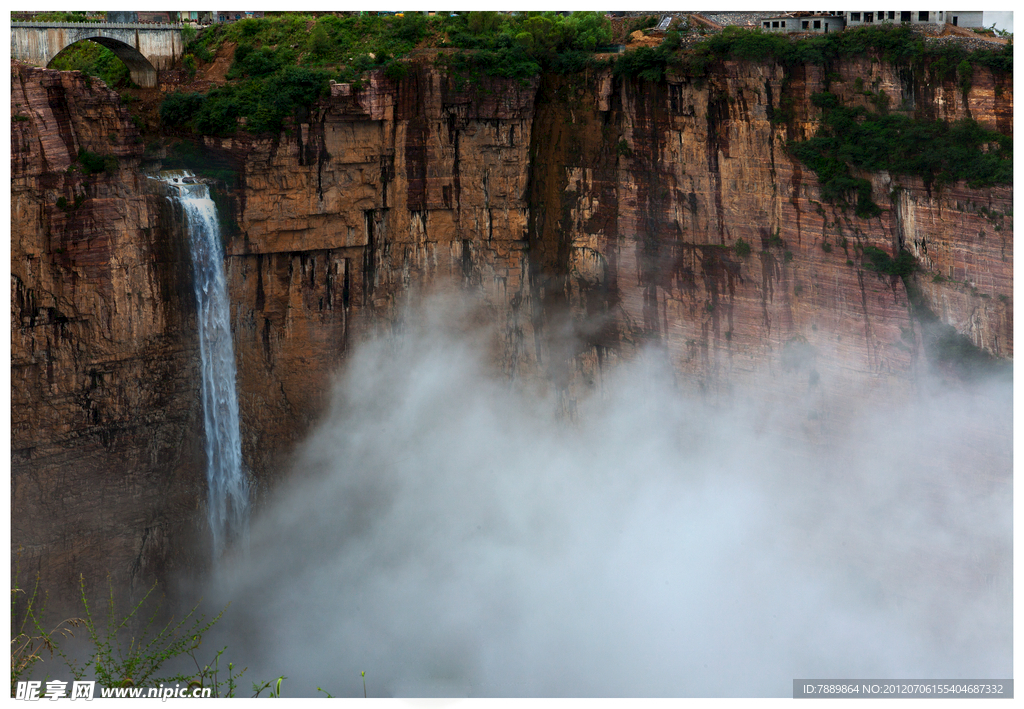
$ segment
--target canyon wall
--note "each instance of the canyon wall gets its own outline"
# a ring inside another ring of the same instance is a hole
[[[609,72],[470,82],[446,75],[429,61],[414,62],[399,83],[375,73],[364,87],[334,84],[330,96],[277,136],[202,137],[202,149],[239,172],[223,212],[245,461],[256,481],[257,503],[325,406],[332,376],[355,341],[396,326],[404,297],[443,289],[482,304],[478,316],[495,325],[494,362],[509,377],[542,377],[556,387],[569,414],[579,393],[599,382],[604,367],[649,346],[671,360],[682,384],[726,404],[738,389],[758,388],[765,402],[790,401],[805,413],[795,428],[812,435],[840,419],[844,394],[907,396],[931,367],[903,280],[863,268],[863,248],[910,249],[923,269],[911,278],[925,304],[979,347],[1001,358],[1012,358],[1012,188],[971,189],[961,183],[937,189],[900,175],[868,174],[883,214],[867,221],[821,201],[815,175],[787,154],[786,142],[813,135],[818,115],[809,96],[827,88],[849,103],[870,100],[856,79],[913,116],[951,120],[969,115],[988,127],[1012,131],[1012,81],[979,68],[966,95],[953,80],[935,85],[868,58],[841,65],[833,76],[807,66],[788,75],[772,63],[724,62],[705,81],[670,75],[663,84],[614,79]],[[12,66],[12,153],[12,547],[24,547],[22,564],[67,590],[79,574],[139,581],[202,569],[205,562],[204,467],[190,268],[180,224],[167,201],[148,186],[137,130],[115,93],[76,74]],[[118,156],[117,168],[88,176],[73,167],[79,148]]]
[[[231,139],[206,139],[209,150],[244,156],[236,214],[240,235],[228,244],[228,274],[235,312],[242,419],[248,421],[245,454],[262,473],[303,433],[324,405],[331,373],[336,370],[353,338],[389,324],[397,315],[401,296],[413,289],[429,290],[433,284],[457,284],[485,294],[502,312],[524,289],[529,151],[535,84],[494,81],[462,92],[438,72],[422,65],[398,86],[377,74],[356,98],[346,85],[337,85],[314,120],[288,129],[281,137],[240,143]],[[514,363],[519,355],[513,350],[502,361]],[[514,308],[507,315],[514,330],[517,316]]]
[[[81,573],[94,591],[110,574],[117,585],[138,588],[181,567],[203,542],[197,506],[204,489],[201,411],[198,398],[198,355],[187,245],[166,200],[150,192],[139,166],[142,150],[140,135],[118,94],[80,74],[29,68],[12,63],[11,185],[11,431],[12,551],[23,585],[42,573],[42,586],[55,598],[74,598]],[[105,171],[88,175],[77,158],[81,150],[112,157]]]
[[[810,65],[787,75],[780,66],[727,61],[704,82],[670,75],[665,83],[616,82],[606,75],[549,78],[541,88],[534,141],[548,152],[535,163],[532,204],[542,206],[530,235],[548,298],[569,300],[575,312],[605,317],[601,327],[591,333],[595,362],[601,347],[624,353],[629,347],[654,340],[664,346],[677,370],[715,397],[745,380],[771,397],[808,399],[807,414],[818,421],[838,394],[870,388],[906,392],[923,368],[920,326],[912,317],[903,280],[862,268],[864,247],[878,247],[895,256],[902,247],[913,252],[922,270],[912,278],[928,305],[978,346],[999,357],[1012,357],[1012,216],[1012,187],[973,190],[960,183],[938,191],[916,178],[883,174],[868,175],[882,213],[877,219],[861,219],[821,200],[815,174],[786,154],[786,143],[813,136],[819,111],[811,105],[810,95],[830,89],[851,106],[868,99],[852,90],[859,77],[913,117],[953,121],[971,115],[986,126],[1008,131],[1013,95],[1007,81],[980,70],[966,101],[955,84],[923,87],[884,64],[866,61],[844,64],[833,77]],[[742,240],[751,247],[748,256],[733,248]],[[775,118],[786,107],[793,113],[786,121]]]

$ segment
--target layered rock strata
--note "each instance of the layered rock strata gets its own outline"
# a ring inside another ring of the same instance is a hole
[[[599,326],[582,327],[593,351],[569,364],[584,372],[608,350],[622,354],[631,347],[656,341],[667,351],[675,367],[706,392],[718,395],[745,381],[780,398],[809,397],[808,415],[817,419],[837,393],[869,387],[906,389],[923,368],[920,327],[912,316],[903,280],[863,268],[866,247],[877,247],[894,256],[904,247],[912,252],[923,269],[913,279],[934,311],[995,356],[1012,355],[1012,188],[971,189],[961,183],[938,191],[918,179],[895,175],[869,175],[882,216],[867,221],[820,200],[816,176],[787,154],[786,142],[814,134],[816,114],[810,95],[829,89],[841,96],[877,64],[844,66],[837,79],[810,67],[786,75],[781,67],[727,61],[704,82],[670,76],[665,83],[613,82],[607,77],[548,77],[539,94],[534,142],[548,149],[533,165],[533,224],[530,253],[544,277],[536,282],[546,300],[565,300]],[[934,96],[948,94],[946,85],[925,88],[881,69],[875,86],[915,117],[935,118]],[[955,120],[968,115],[968,107],[992,106],[994,78],[983,72],[965,102],[942,101],[942,119]],[[1004,85],[994,109],[1000,115],[1012,110],[1012,96]],[[783,106],[793,112],[789,121],[777,120]],[[990,113],[981,122],[1006,127]]]
[[[463,88],[428,65],[418,65],[399,86],[376,73],[361,92],[339,84],[315,116],[275,138],[251,141],[205,139],[209,150],[244,156],[236,212],[240,235],[228,243],[228,275],[234,300],[242,419],[247,422],[246,455],[258,472],[270,468],[323,409],[330,379],[354,338],[394,320],[402,297],[411,290],[428,291],[436,285],[464,287],[489,299],[516,328],[516,308],[508,306],[524,291],[529,152],[535,85],[501,80]],[[501,359],[512,367],[519,357],[514,340]]]
[[[12,550],[24,584],[39,571],[42,585],[55,599],[74,599],[82,573],[92,593],[111,574],[116,585],[138,588],[185,565],[202,535],[196,533],[196,509],[202,496],[202,417],[197,398],[197,352],[187,246],[165,199],[147,190],[147,178],[138,171],[142,147],[137,129],[116,93],[76,72],[58,72],[12,65],[11,244],[11,344]],[[107,158],[104,172],[88,175],[78,157],[81,150]]]
[[[399,83],[375,73],[365,87],[336,84],[327,98],[277,136],[202,137],[203,150],[234,166],[240,174],[224,216],[245,458],[261,495],[325,405],[330,379],[355,341],[394,325],[404,296],[442,288],[482,300],[497,331],[494,360],[511,377],[541,376],[558,388],[567,407],[616,360],[651,346],[710,400],[728,402],[737,388],[758,390],[765,401],[794,401],[803,415],[796,427],[814,435],[838,421],[843,393],[906,395],[929,366],[904,280],[863,268],[865,247],[912,251],[923,270],[912,277],[929,308],[985,351],[1012,358],[1012,189],[929,185],[900,175],[869,175],[882,216],[866,221],[821,200],[815,175],[787,154],[786,143],[813,134],[818,116],[809,96],[828,88],[848,103],[879,101],[918,117],[951,120],[970,115],[988,128],[1012,131],[1012,83],[979,68],[967,93],[952,79],[933,83],[868,58],[823,71],[726,61],[701,81],[671,75],[661,84],[615,79],[606,71],[519,81],[459,79],[427,60],[414,62]],[[77,74],[12,67],[12,186],[13,545],[25,546],[24,560],[67,586],[78,572],[139,580],[201,565],[203,481],[194,317],[186,246],[166,200],[148,190],[135,128],[115,94]],[[100,176],[73,169],[79,148],[117,155],[118,166]]]

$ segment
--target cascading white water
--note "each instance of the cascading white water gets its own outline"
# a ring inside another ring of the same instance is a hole
[[[181,205],[186,219],[193,264],[201,363],[202,395],[205,424],[205,445],[207,460],[209,524],[212,532],[214,558],[218,558],[230,541],[248,537],[249,491],[242,463],[238,404],[236,390],[236,371],[230,322],[230,311],[223,263],[224,257],[216,209],[205,183],[190,183],[191,174],[186,172],[162,173],[163,181],[177,190],[177,196],[170,198]]]

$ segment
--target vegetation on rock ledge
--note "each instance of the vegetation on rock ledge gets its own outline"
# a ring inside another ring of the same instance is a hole
[[[816,135],[808,140],[789,143],[790,152],[817,173],[823,200],[849,206],[848,198],[851,193],[856,193],[855,211],[858,217],[867,218],[877,216],[881,210],[872,200],[870,182],[850,175],[850,167],[870,172],[886,171],[892,174],[920,176],[930,187],[965,179],[971,188],[1013,183],[1012,137],[983,129],[974,120],[966,119],[950,124],[940,121],[915,120],[901,114],[870,113],[862,107],[850,108],[841,105],[837,96],[828,92],[811,95],[812,103],[823,110],[821,124]]]
[[[574,74],[595,66],[611,66],[616,77],[661,82],[669,73],[704,79],[715,62],[731,59],[780,63],[788,69],[804,62],[827,66],[838,59],[870,53],[887,61],[910,65],[940,81],[953,71],[968,87],[975,64],[1012,72],[1012,43],[997,50],[970,51],[959,45],[932,45],[908,26],[887,25],[795,40],[783,35],[731,27],[684,48],[679,31],[669,31],[660,46],[639,48],[609,59],[599,59],[595,53],[612,40],[611,22],[601,12],[578,12],[565,17],[552,12],[503,13],[483,11],[429,16],[414,12],[401,16],[312,16],[287,12],[210,27],[187,39],[186,54],[192,62],[211,63],[222,48],[234,44],[234,61],[227,75],[229,83],[206,94],[171,94],[160,109],[162,121],[169,127],[187,127],[199,133],[223,135],[242,127],[249,132],[279,131],[286,116],[309,105],[326,93],[329,80],[352,84],[358,91],[368,70],[382,70],[388,79],[400,81],[408,74],[402,59],[418,49],[441,49],[438,61],[460,84],[477,83],[485,76],[526,80],[542,71]],[[860,211],[871,210],[864,200]]]
[[[129,71],[126,65],[109,49],[91,41],[83,41],[72,45],[57,55],[51,63],[52,68],[64,71],[80,71],[88,76],[94,76],[100,79],[110,88],[118,88],[130,85]]]
[[[831,34],[794,39],[785,34],[765,32],[730,26],[685,50],[679,51],[680,41],[677,33],[669,32],[664,42],[656,48],[641,48],[622,56],[616,63],[616,73],[658,82],[669,69],[682,76],[705,77],[715,62],[729,59],[762,62],[776,62],[788,69],[803,63],[827,67],[842,59],[875,55],[887,62],[909,66],[931,75],[935,80],[940,81],[966,63],[967,68],[978,65],[998,71],[1012,74],[1013,64],[1012,42],[997,49],[972,51],[959,44],[929,44],[921,34],[908,26],[884,24],[873,27],[864,27]]]

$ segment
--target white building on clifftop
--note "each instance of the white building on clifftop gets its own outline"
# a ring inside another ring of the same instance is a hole
[[[918,25],[943,25],[947,23],[957,26],[966,27],[983,27],[983,11],[845,11],[846,27],[855,27],[883,23],[906,23]]]
[[[845,27],[845,21],[840,13],[805,13],[795,12],[766,18],[761,21],[761,29],[768,32],[791,33],[803,32],[827,34],[842,31]]]

